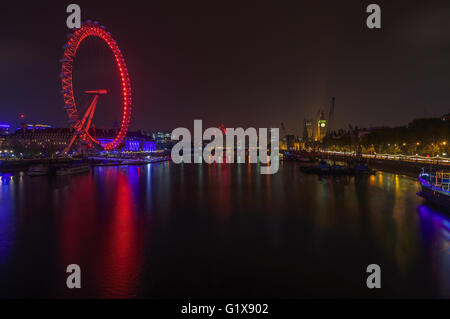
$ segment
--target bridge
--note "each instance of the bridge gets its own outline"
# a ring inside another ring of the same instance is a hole
[[[362,157],[367,160],[370,167],[377,169],[410,175],[414,177],[417,177],[423,167],[432,166],[450,169],[450,159],[448,158],[399,155],[387,154],[361,154]],[[333,160],[345,162],[356,157],[355,152],[344,152],[322,151],[319,154],[323,157],[327,157]]]

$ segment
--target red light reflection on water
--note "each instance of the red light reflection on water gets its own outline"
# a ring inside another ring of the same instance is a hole
[[[137,293],[142,261],[143,243],[142,239],[145,232],[143,227],[143,223],[139,223],[130,186],[129,179],[137,176],[126,175],[118,170],[108,170],[103,174],[104,178],[95,184],[90,176],[79,180],[78,187],[73,189],[67,199],[62,222],[61,235],[61,257],[63,265],[73,263],[81,265],[83,287],[96,297],[107,298],[127,298],[134,297]]]
[[[230,213],[231,205],[231,186],[232,188],[231,179],[231,173],[230,164],[222,164],[217,168],[219,169],[220,183],[220,192],[219,199],[218,203],[220,211],[220,217],[225,219],[229,217],[231,212]]]
[[[136,290],[139,278],[141,264],[143,247],[140,235],[143,233],[138,230],[138,222],[135,208],[128,179],[125,175],[120,173],[117,175],[116,188],[116,202],[111,212],[112,216],[112,222],[108,226],[107,232],[108,236],[103,244],[102,251],[102,259],[100,260],[102,276],[100,278],[105,288],[102,292],[102,297],[132,297],[136,295]]]
[[[78,182],[73,188],[69,190],[62,214],[60,239],[61,247],[60,251],[62,264],[67,265],[73,263],[80,264],[85,252],[89,247],[88,243],[95,237],[95,213],[96,201],[95,190],[93,180],[90,175],[76,177]]]

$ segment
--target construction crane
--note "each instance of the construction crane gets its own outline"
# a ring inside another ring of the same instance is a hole
[[[335,97],[332,97],[330,107],[328,121],[327,131],[327,135],[331,133],[332,124],[334,119],[334,115],[335,101]]]

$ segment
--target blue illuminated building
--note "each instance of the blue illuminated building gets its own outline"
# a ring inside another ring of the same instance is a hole
[[[0,135],[8,135],[10,132],[10,125],[8,124],[0,124]]]
[[[146,135],[141,132],[128,132],[123,142],[124,146],[121,150],[127,152],[152,152],[156,151],[156,143],[151,138],[151,137]],[[103,137],[98,139],[103,145],[107,144],[113,141],[113,137]]]
[[[31,130],[33,131],[40,130],[44,130],[53,128],[52,126],[44,124],[39,124],[35,123],[33,124],[21,124],[21,127],[19,127],[18,126],[17,131],[24,130],[22,131],[27,131]]]
[[[6,139],[10,132],[10,125],[8,124],[0,124],[0,147],[3,147],[3,145]]]
[[[140,151],[145,152],[152,152],[156,151],[156,144],[154,141],[136,140],[130,140],[126,138],[125,138],[123,144],[124,142],[124,148],[123,146],[122,151],[129,152],[136,152]],[[102,145],[105,145],[112,142],[114,140],[111,138],[101,138],[99,139],[98,139]]]

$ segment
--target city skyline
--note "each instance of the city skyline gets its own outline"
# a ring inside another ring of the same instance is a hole
[[[119,38],[131,74],[135,116],[130,129],[156,129],[169,130],[179,126],[187,126],[197,117],[209,125],[244,126],[279,126],[282,121],[287,128],[301,136],[303,119],[315,116],[320,108],[327,113],[331,97],[336,96],[334,127],[346,128],[348,123],[362,127],[404,125],[416,118],[441,116],[450,110],[450,94],[445,81],[449,73],[450,38],[447,15],[450,5],[438,2],[425,8],[419,4],[399,1],[394,4],[380,1],[383,12],[381,30],[369,30],[365,25],[365,2],[350,1],[344,6],[333,4],[322,6],[310,4],[261,5],[256,8],[232,3],[228,5],[186,4],[173,8],[167,5],[129,3],[125,8],[81,2],[83,20],[97,19]],[[0,102],[3,107],[2,122],[16,121],[20,113],[33,122],[49,123],[59,127],[68,126],[61,97],[59,80],[61,48],[69,31],[65,25],[65,3],[51,4],[32,4],[22,18],[30,23],[24,24],[12,14],[6,14],[1,23],[15,29],[13,33],[5,34],[0,55],[7,78],[3,78]],[[5,12],[15,12],[14,4],[8,4]],[[30,31],[29,24],[37,25],[37,30]],[[109,68],[115,72],[112,60]],[[104,78],[112,77],[108,71]],[[104,52],[94,52],[102,57]],[[25,89],[30,94],[20,94]]]

